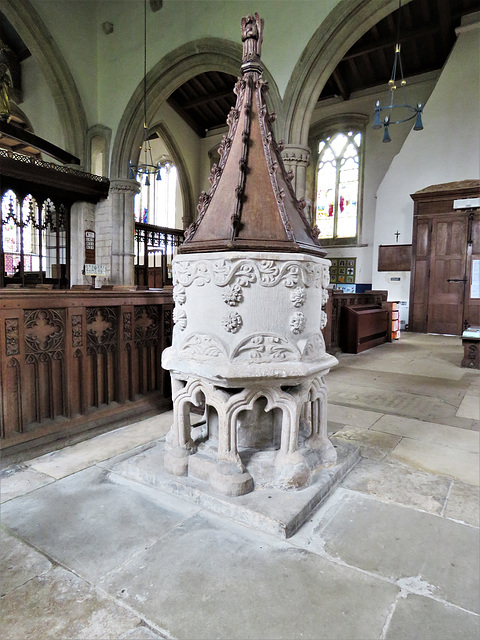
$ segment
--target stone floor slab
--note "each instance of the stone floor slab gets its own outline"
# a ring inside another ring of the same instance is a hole
[[[479,578],[480,572],[480,549],[479,530],[450,520],[391,503],[387,504],[363,495],[345,490],[335,496],[327,518],[325,511],[328,507],[314,516],[309,536],[306,540],[306,548],[369,572],[396,581],[418,583],[434,597],[478,613],[480,606]],[[409,590],[416,590],[414,586]]]
[[[15,465],[0,471],[0,502],[3,503],[11,499],[30,492],[54,481],[52,477],[23,465]]]
[[[400,598],[396,607],[384,640],[413,640],[417,638],[424,640],[477,640],[480,636],[480,622],[478,616],[428,598],[411,594],[404,598]]]
[[[134,615],[108,598],[100,595],[86,582],[74,574],[57,566],[47,573],[37,577],[6,595],[2,600],[2,640],[115,640],[127,630],[139,624],[140,620]]]
[[[438,515],[442,515],[450,488],[453,482],[450,477],[429,474],[409,468],[403,465],[375,460],[362,460],[342,482],[341,487],[367,494],[386,502],[392,502],[419,509]]]
[[[105,573],[118,566],[143,549],[153,544],[167,532],[197,511],[195,507],[187,503],[178,504],[167,496],[150,495],[154,493],[134,483],[130,486],[113,482],[108,471],[92,468],[40,489],[35,492],[8,502],[2,507],[2,522],[34,546],[89,580],[95,580]]]
[[[212,491],[208,483],[194,478],[172,476],[164,470],[164,442],[160,442],[154,447],[110,466],[114,473],[156,489],[173,496],[177,496],[185,500],[238,522],[283,537],[289,537],[303,524],[312,512],[321,504],[359,460],[358,447],[340,440],[332,439],[338,455],[337,464],[316,474],[311,485],[299,491],[288,492],[278,489],[261,487],[250,493],[235,497],[222,496]]]
[[[199,514],[173,530],[157,544],[138,555],[119,570],[106,576],[100,585],[113,596],[121,597],[145,618],[174,637],[184,640],[203,638],[279,640],[297,638],[317,640],[344,640],[348,638],[379,638],[390,608],[398,593],[396,586],[348,568],[334,564],[314,554],[290,547],[288,543],[244,528],[211,515]]]
[[[374,412],[356,408],[328,403],[328,421],[335,422],[344,425],[350,425],[367,429],[373,425],[382,417],[383,413]]]
[[[449,493],[444,514],[447,517],[456,520],[478,527],[480,526],[480,490],[478,486],[474,486],[462,483],[458,481],[454,481],[451,489]]]
[[[456,414],[458,417],[471,418],[475,420],[480,420],[480,395],[477,390],[477,392],[473,394],[466,394],[463,399],[458,409]]]
[[[425,441],[403,438],[401,441],[389,455],[392,460],[398,461],[411,467],[442,475],[448,475],[468,484],[479,486],[480,482],[480,459],[479,454],[447,446],[439,445],[431,442],[426,445]]]
[[[160,634],[159,634],[144,626],[137,626],[136,628],[125,633],[118,637],[117,640],[162,640],[166,637]]]
[[[47,572],[51,569],[52,565],[47,558],[4,530],[0,530],[0,597],[1,597],[32,579]]]
[[[443,422],[448,421],[455,426],[465,424],[470,428],[471,424],[468,419],[456,417],[455,414],[458,407],[453,405],[441,397],[427,397],[423,395],[389,390],[380,390],[375,387],[367,387],[356,384],[348,385],[347,389],[343,383],[338,389],[330,384],[329,401],[334,404],[341,404],[347,406],[355,406],[361,408],[389,414],[415,418],[419,417],[424,420],[434,422]]]
[[[37,458],[28,463],[31,468],[55,478],[59,479],[98,463],[162,437],[166,434],[172,423],[172,412],[166,412],[131,425],[101,435],[92,440],[87,440]]]
[[[480,436],[475,432],[450,426],[397,416],[390,415],[381,417],[371,428],[371,430],[384,432],[421,441],[425,443],[432,443],[465,451],[478,453],[480,450]]]
[[[388,454],[400,441],[402,437],[394,435],[357,427],[345,426],[334,434],[335,438],[354,443],[360,447],[360,454],[363,458],[376,459],[383,460]]]

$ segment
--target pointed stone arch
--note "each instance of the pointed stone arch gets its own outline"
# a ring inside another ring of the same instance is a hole
[[[36,61],[44,76],[56,103],[64,136],[66,150],[80,159],[83,166],[85,155],[85,138],[87,127],[87,120],[80,96],[72,75],[62,54],[41,18],[32,5],[29,0],[2,0],[2,12],[15,29],[26,45]]]
[[[295,67],[287,87],[284,100],[285,143],[307,145],[311,118],[319,95],[326,82],[345,53],[365,32],[398,7],[398,0],[360,0],[353,8],[351,0],[341,0],[322,23],[304,50]],[[404,0],[405,4],[411,0]]]
[[[147,73],[146,82],[147,108],[147,121],[151,121],[161,106],[176,89],[188,80],[203,72],[215,70],[239,76],[242,58],[242,46],[226,40],[215,38],[205,38],[200,40],[189,42],[169,53]],[[142,79],[128,103],[118,128],[112,152],[111,169],[111,177],[126,178],[129,158],[134,160],[142,141],[144,120],[143,105],[143,95],[144,87]],[[269,72],[265,70],[264,77],[269,83],[270,90],[267,99],[272,110],[280,113],[281,101],[277,86]]]

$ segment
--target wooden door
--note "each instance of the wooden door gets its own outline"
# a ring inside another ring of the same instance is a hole
[[[467,270],[467,243],[469,228],[469,221],[468,214],[462,213],[453,213],[433,217],[432,222],[430,261],[430,279],[428,291],[428,303],[427,332],[460,335],[463,330],[463,322],[464,304],[467,291]]]

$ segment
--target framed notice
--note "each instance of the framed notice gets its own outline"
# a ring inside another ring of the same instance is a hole
[[[95,264],[95,232],[92,230],[85,230],[85,264]]]
[[[330,272],[330,284],[355,284],[356,272],[356,258],[330,258],[331,263]]]
[[[480,298],[480,259],[473,259],[472,262],[471,287],[470,298]]]

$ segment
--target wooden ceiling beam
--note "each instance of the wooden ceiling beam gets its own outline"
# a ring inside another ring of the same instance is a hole
[[[389,47],[393,49],[395,36],[390,36],[378,41],[365,44],[359,47],[354,47],[344,56],[343,60],[349,60]],[[413,29],[408,32],[401,32],[400,37],[400,43],[404,43],[410,40],[420,37],[425,37],[429,35],[432,35],[440,31],[440,25],[434,25],[432,26],[425,26]]]
[[[167,102],[178,114],[193,130],[201,138],[205,137],[205,130],[186,112],[184,108],[180,105],[170,96],[167,101]]]
[[[444,56],[449,52],[450,43],[451,19],[451,9],[449,0],[438,0],[438,11],[440,26],[440,33],[442,45],[442,52]]]
[[[344,100],[348,100],[350,96],[350,91],[344,79],[341,74],[338,65],[332,75],[335,82],[341,95]]]
[[[226,90],[219,91],[207,95],[196,97],[184,103],[183,108],[188,110],[196,107],[210,103],[210,102],[230,96],[234,92],[230,89]]]

